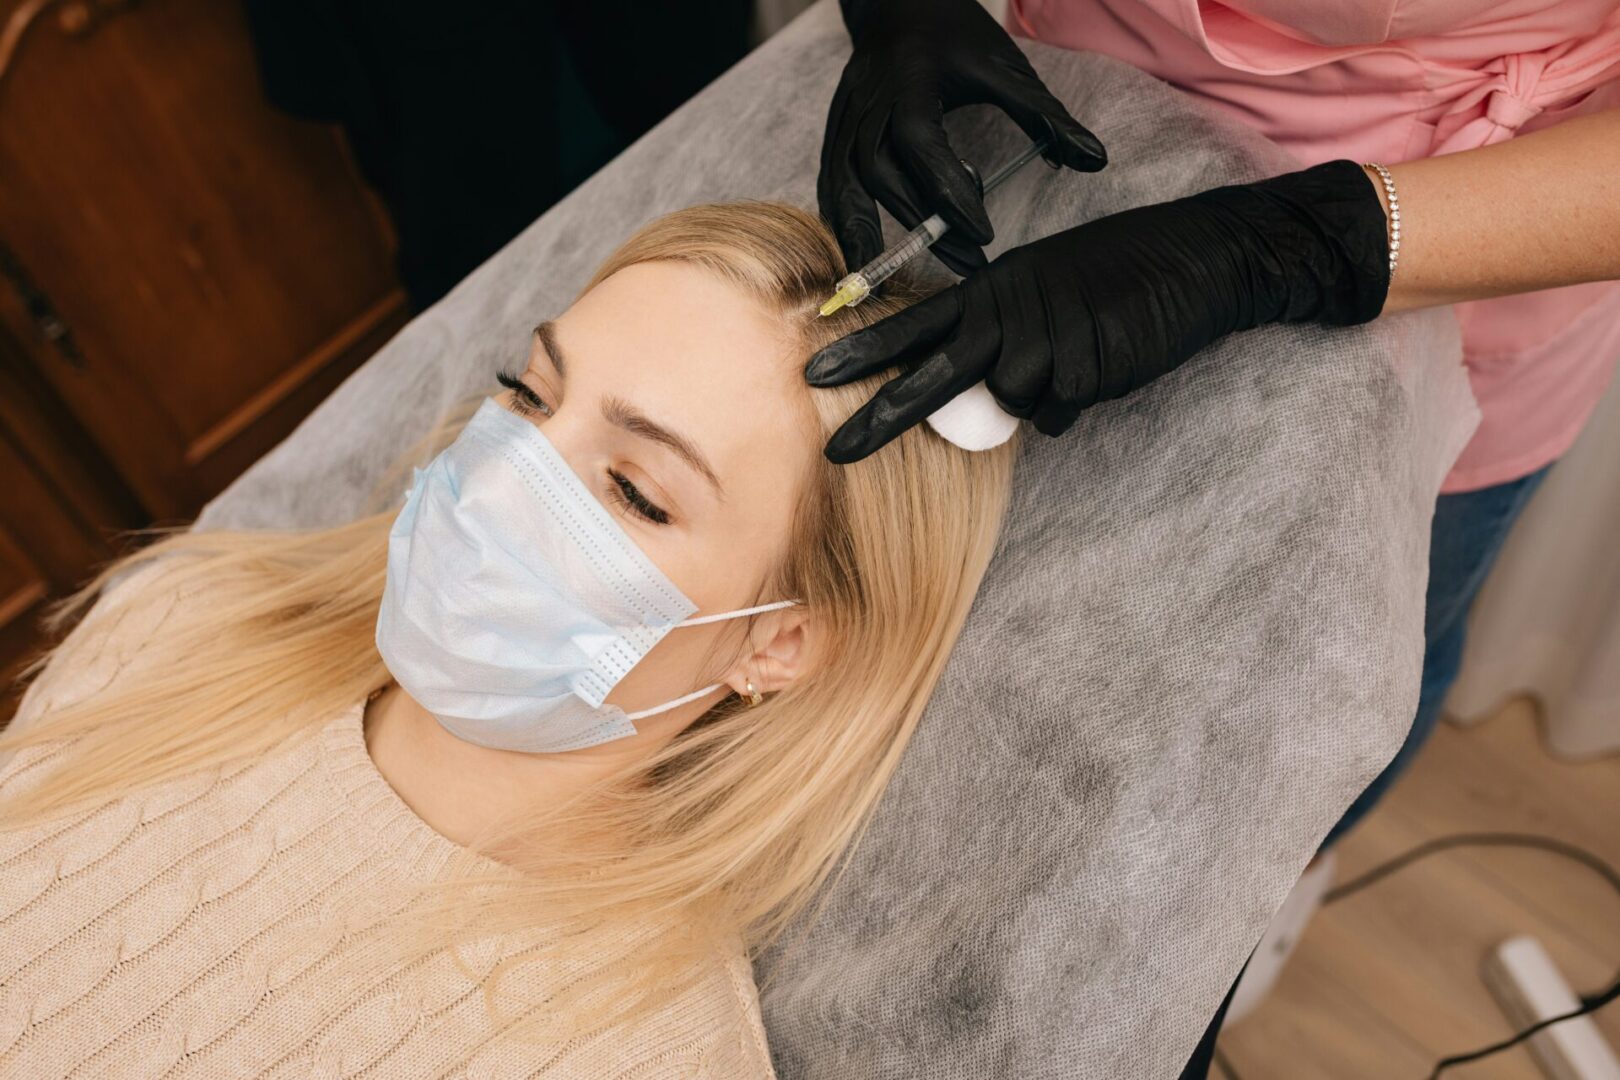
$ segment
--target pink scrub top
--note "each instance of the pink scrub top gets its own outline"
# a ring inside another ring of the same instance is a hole
[[[1340,158],[1389,164],[1488,145],[1620,103],[1620,0],[1102,0],[1010,0],[1007,21],[1012,32],[1060,46],[1117,57],[1205,100],[1292,151],[1306,166]],[[1482,414],[1481,424],[1442,487],[1447,492],[1475,490],[1525,476],[1566,452],[1603,394],[1620,356],[1620,282],[1600,282],[1456,305],[1470,381]],[[1422,221],[1407,212],[1408,241],[1421,243]]]

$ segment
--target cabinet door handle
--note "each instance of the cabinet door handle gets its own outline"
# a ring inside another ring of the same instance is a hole
[[[0,275],[10,287],[33,324],[40,338],[53,347],[74,369],[85,370],[85,360],[72,334],[71,329],[56,311],[48,296],[36,286],[17,257],[4,242],[0,240]]]

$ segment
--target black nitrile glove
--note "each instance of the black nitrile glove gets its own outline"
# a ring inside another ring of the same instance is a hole
[[[944,112],[977,102],[1000,106],[1032,139],[1054,137],[1048,160],[1084,171],[1097,171],[1107,162],[1103,147],[1046,88],[1005,30],[974,0],[840,0],[854,48],[833,97],[823,144],[817,189],[820,211],[836,233],[851,271],[882,253],[882,235],[874,199],[908,230],[936,211],[952,229],[932,249],[945,264],[962,275],[985,264],[981,247],[994,233],[975,183],[952,148],[942,124]]]
[[[832,436],[824,452],[830,461],[843,464],[865,457],[981,379],[1004,409],[1051,436],[1067,430],[1085,407],[1123,395],[1160,377],[1224,334],[1273,322],[1363,323],[1379,315],[1389,286],[1386,217],[1372,181],[1358,164],[1340,160],[1252,184],[1216,188],[1190,197],[1113,214],[1015,249],[943,292],[821,349],[805,367],[812,386],[839,385],[900,363],[907,371],[887,383]]]

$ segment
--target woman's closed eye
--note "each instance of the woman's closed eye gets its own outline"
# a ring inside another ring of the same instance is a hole
[[[552,406],[544,399],[519,376],[506,371],[499,371],[496,378],[500,384],[513,392],[512,404],[515,411],[527,416],[540,416],[549,417],[554,414]]]
[[[608,492],[625,509],[653,523],[660,525],[668,525],[672,519],[670,514],[651,501],[638,489],[634,483],[617,470],[609,469],[608,474],[611,481]]]
[[[608,469],[606,491],[611,501],[626,511],[654,524],[665,525],[672,523],[671,515],[651,500],[624,474],[614,469]],[[549,417],[554,413],[553,407],[519,376],[505,371],[497,372],[497,381],[512,392],[512,408],[521,415]]]

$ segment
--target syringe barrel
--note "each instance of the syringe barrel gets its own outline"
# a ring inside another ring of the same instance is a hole
[[[839,283],[839,292],[824,305],[823,315],[846,304],[856,304],[910,260],[941,238],[949,230],[945,221],[937,214],[931,216],[909,232],[905,238]],[[983,193],[988,194],[1025,164],[1048,149],[1050,140],[1042,139],[1033,142],[993,174],[983,185]],[[856,278],[860,278],[864,287],[850,290],[849,299],[840,300],[840,295],[845,292],[845,285]]]
[[[936,214],[925,220],[910,232],[907,237],[859,270],[871,287],[875,288],[911,259],[935,242],[948,231],[948,227],[942,218]]]

